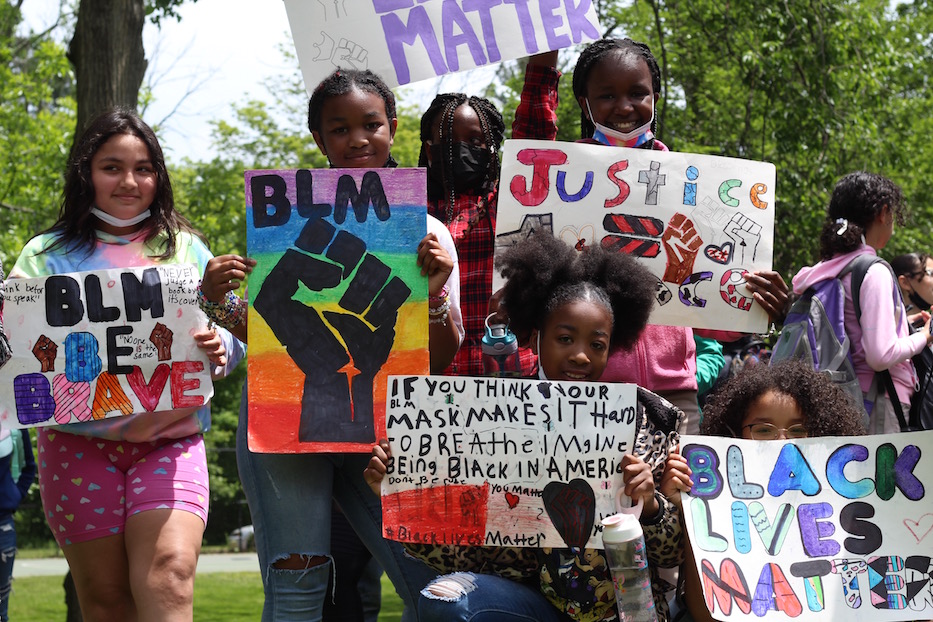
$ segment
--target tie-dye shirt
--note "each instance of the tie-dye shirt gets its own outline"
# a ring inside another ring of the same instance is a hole
[[[10,273],[10,278],[37,278],[56,274],[105,269],[149,266],[157,264],[195,264],[201,274],[212,255],[205,244],[196,236],[186,232],[176,234],[176,251],[174,256],[164,261],[156,258],[162,251],[163,236],[158,236],[148,243],[145,242],[146,229],[126,237],[120,237],[97,230],[95,246],[91,252],[60,246],[43,253],[57,238],[56,234],[41,234],[28,242]],[[165,438],[181,438],[206,431],[210,426],[210,401],[206,405],[151,413],[142,413],[58,426],[70,433],[114,440],[142,442]],[[227,352],[227,365],[212,370],[215,377],[224,376],[235,367],[245,354],[245,346],[227,331],[217,328]]]

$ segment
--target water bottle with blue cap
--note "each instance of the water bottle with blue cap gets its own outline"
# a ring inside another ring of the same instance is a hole
[[[499,377],[521,377],[521,365],[517,339],[515,334],[511,332],[506,324],[489,324],[490,318],[494,317],[495,313],[488,315],[485,321],[485,333],[481,341],[482,362],[485,375]]]

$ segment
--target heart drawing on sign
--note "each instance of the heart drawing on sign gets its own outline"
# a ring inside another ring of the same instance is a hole
[[[734,251],[734,244],[732,241],[728,241],[719,246],[711,244],[705,247],[704,252],[707,258],[719,264],[724,265],[728,264]]]
[[[933,531],[933,513],[928,513],[923,515],[916,521],[909,519],[904,519],[903,523],[912,534],[918,543]]]
[[[505,498],[507,503],[510,509],[514,509],[517,505],[519,501],[519,496],[509,492],[505,492]]]
[[[595,493],[587,481],[582,479],[574,479],[567,484],[552,482],[546,485],[542,493],[542,498],[546,511],[556,530],[568,547],[583,548],[588,540],[592,532],[595,518]]]

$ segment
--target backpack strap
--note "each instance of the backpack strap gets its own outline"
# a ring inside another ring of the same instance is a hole
[[[883,382],[882,386],[886,391],[888,395],[899,424],[901,431],[907,431],[910,429],[907,421],[904,416],[900,401],[897,397],[896,391],[890,371],[886,369],[880,372],[876,372],[876,375],[880,377]],[[879,391],[879,398],[883,393],[883,391]]]
[[[881,263],[885,265],[891,274],[896,287],[897,281],[889,264],[881,258],[875,255],[865,254],[861,254],[849,262],[840,273],[838,279],[851,272],[852,273],[851,288],[851,293],[855,311],[856,317],[859,321],[861,316],[860,293],[861,286],[865,278],[870,267],[876,263]],[[895,302],[895,308],[897,308],[896,300]]]

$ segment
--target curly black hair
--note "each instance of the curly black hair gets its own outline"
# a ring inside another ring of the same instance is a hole
[[[574,70],[572,78],[572,89],[576,99],[587,96],[587,81],[591,70],[601,59],[616,51],[622,55],[635,55],[641,58],[646,62],[652,77],[653,96],[661,92],[661,75],[658,63],[647,44],[629,39],[603,38],[587,46],[580,55]],[[581,109],[581,138],[592,138],[595,128],[585,111]],[[657,120],[656,114],[651,126],[652,132],[657,133]]]
[[[529,335],[532,330],[542,328],[549,314],[566,303],[581,299],[593,301],[607,309],[613,317],[613,330],[609,345],[630,348],[644,329],[655,301],[656,277],[643,265],[628,255],[608,251],[599,246],[588,246],[580,253],[543,229],[508,249],[495,261],[507,281],[503,291],[503,301],[507,309],[512,330],[518,335]]]
[[[308,109],[308,127],[312,133],[321,131],[321,116],[324,103],[328,98],[348,94],[354,87],[366,92],[372,93],[380,97],[385,103],[386,116],[390,120],[397,117],[395,97],[391,90],[383,80],[376,74],[369,70],[360,70],[339,68],[322,80],[314,90],[309,100]]]
[[[900,187],[890,179],[878,174],[862,171],[857,171],[848,174],[839,180],[834,188],[820,236],[820,257],[824,260],[853,251],[861,245],[863,236],[868,227],[887,206],[891,211],[899,226],[905,224],[907,212],[904,198]],[[848,222],[844,225],[838,219],[844,219]]]
[[[100,148],[112,138],[119,135],[131,135],[140,139],[146,146],[156,178],[156,193],[150,206],[151,214],[144,222],[147,229],[146,242],[151,241],[160,236],[165,236],[162,244],[163,252],[155,258],[164,260],[175,256],[177,232],[184,231],[197,236],[207,244],[207,240],[188,220],[175,209],[173,190],[160,144],[152,129],[132,109],[114,108],[102,113],[90,120],[71,150],[67,166],[60,210],[57,221],[48,229],[41,233],[57,233],[56,241],[42,252],[47,252],[59,247],[91,252],[95,245],[97,219],[91,212],[95,199],[91,165],[93,158]]]
[[[710,398],[704,409],[700,428],[701,434],[725,437],[740,437],[742,424],[754,402],[768,391],[773,391],[793,398],[805,419],[809,437],[863,435],[865,431],[862,425],[862,416],[844,392],[825,375],[812,369],[805,361],[789,359],[772,365],[758,364],[746,367]]]
[[[499,176],[499,159],[498,154],[505,132],[505,124],[501,113],[492,102],[485,98],[474,96],[469,97],[463,93],[447,93],[437,95],[422,116],[420,126],[420,138],[422,142],[418,165],[424,168],[429,163],[425,143],[434,139],[434,127],[438,128],[440,142],[445,146],[446,156],[441,164],[445,190],[452,205],[455,197],[452,180],[452,160],[454,156],[452,136],[454,112],[463,104],[469,105],[476,113],[480,121],[486,144],[489,148],[491,155],[483,191],[491,191]],[[441,196],[431,196],[433,187],[429,185],[429,200],[439,200]]]

